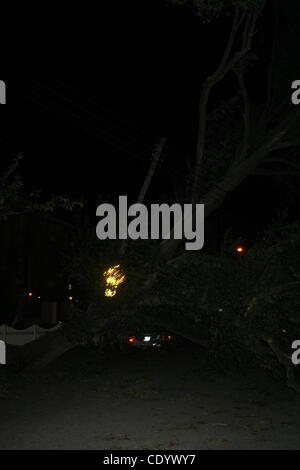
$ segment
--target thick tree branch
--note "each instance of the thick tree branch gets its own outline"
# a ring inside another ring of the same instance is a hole
[[[269,163],[280,163],[288,166],[300,171],[300,164],[298,164],[290,160],[286,159],[280,159],[267,157],[267,158],[264,159],[264,162]],[[274,150],[278,150],[278,147],[280,147],[280,144],[276,146]],[[300,145],[300,141],[299,140],[298,144],[294,144],[296,145]],[[282,143],[282,148],[284,148],[286,147],[283,147],[284,143],[283,145]]]
[[[248,303],[245,314],[246,318],[250,312],[255,308],[260,301],[269,297],[269,298],[290,290],[295,288],[299,289],[300,281],[298,280],[282,284],[269,289],[268,290],[257,295],[251,298],[251,299]],[[272,302],[274,300],[272,297]]]
[[[251,43],[254,33],[255,26],[257,19],[257,11],[240,14],[238,10],[236,10],[231,30],[221,63],[213,74],[209,77],[208,77],[203,86],[199,103],[199,122],[198,126],[197,147],[192,194],[192,202],[196,203],[198,199],[200,191],[200,177],[204,155],[206,135],[207,115],[208,100],[213,87],[224,78],[227,73],[232,70],[239,61],[247,54],[251,47]],[[241,47],[230,60],[230,54],[232,50],[233,43],[237,33],[245,18],[244,34]]]
[[[287,386],[292,389],[298,393],[300,393],[300,384],[297,382],[295,374],[295,368],[291,360],[290,354],[286,354],[277,343],[273,338],[268,337],[264,334],[264,340],[268,345],[276,357],[279,363],[281,363],[284,367],[286,372]]]
[[[257,176],[293,176],[295,177],[300,176],[300,172],[298,173],[296,173],[292,171],[287,171],[275,170],[269,169],[260,168],[253,170],[250,175]]]
[[[242,181],[254,171],[263,160],[285,136],[287,132],[285,128],[279,128],[271,134],[261,146],[257,149],[246,159],[232,163],[228,170],[222,179],[209,191],[199,201],[205,205],[205,217],[207,217],[219,207],[223,202],[227,194],[234,189],[239,186]],[[172,237],[171,239],[163,241],[160,246],[161,255],[169,259],[173,256],[181,242],[180,240],[174,240]],[[171,231],[171,236],[174,234]]]

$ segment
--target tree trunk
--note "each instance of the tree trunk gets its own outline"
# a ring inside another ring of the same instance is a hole
[[[285,135],[285,131],[281,130],[274,135],[264,145],[254,152],[246,159],[237,162],[231,165],[221,181],[215,184],[214,187],[203,196],[199,203],[205,204],[205,218],[206,218],[219,207],[220,207],[228,193],[239,186],[244,179],[251,174],[254,169],[258,166],[268,153],[272,151],[272,147]],[[160,251],[163,258],[171,258],[182,241],[180,240],[171,238],[171,240],[163,241],[160,246]]]

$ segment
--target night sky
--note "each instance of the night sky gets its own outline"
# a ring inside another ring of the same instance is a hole
[[[135,201],[149,165],[152,149],[162,136],[167,136],[168,146],[148,194],[148,201],[161,199],[166,181],[176,185],[186,170],[187,161],[193,163],[195,155],[198,99],[203,78],[213,71],[220,58],[229,25],[226,20],[217,21],[214,26],[201,25],[191,11],[175,8],[166,2],[153,0],[146,2],[133,1],[101,8],[96,15],[82,16],[81,23],[69,20],[67,34],[63,42],[64,27],[63,18],[59,16],[55,25],[40,24],[35,28],[44,34],[40,37],[44,48],[38,49],[38,38],[34,49],[30,47],[19,64],[15,63],[6,76],[0,77],[7,82],[7,100],[9,104],[1,114],[1,168],[18,152],[24,152],[22,172],[27,190],[42,189],[49,193],[66,194],[76,197],[83,195],[88,202],[87,211],[94,213],[97,195],[126,194]],[[233,225],[244,235],[251,236],[264,225],[266,219],[270,220],[280,205],[286,204],[286,188],[267,178],[256,178],[254,192],[252,176],[238,190],[239,197],[234,193],[228,197],[222,210],[226,215],[226,224]],[[260,21],[263,25],[263,32],[258,33],[256,40],[260,48],[262,58],[258,65],[263,72],[269,51],[268,32],[272,29],[273,19],[266,14]],[[258,73],[251,83],[250,92],[259,103],[265,93]],[[230,96],[234,89],[229,79],[216,94]]]

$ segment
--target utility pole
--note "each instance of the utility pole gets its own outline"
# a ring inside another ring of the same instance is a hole
[[[150,166],[142,187],[138,196],[137,203],[142,203],[144,199],[148,189],[157,166],[166,144],[166,138],[162,137],[157,145],[153,149],[151,161]],[[123,255],[125,253],[128,243],[128,239],[122,240],[120,251],[120,255]]]

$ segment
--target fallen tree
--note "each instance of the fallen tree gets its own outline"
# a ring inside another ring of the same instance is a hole
[[[63,354],[76,346],[78,342],[71,342],[61,331],[57,331],[45,335],[35,341],[19,346],[7,345],[7,352],[8,360],[7,367],[14,372],[24,371],[33,372],[42,369],[57,359]]]
[[[167,329],[198,343],[215,355],[216,361],[229,355],[239,363],[256,364],[274,371],[282,364],[287,373],[289,384],[296,388],[295,369],[286,362],[292,337],[298,334],[298,321],[294,314],[298,307],[298,282],[293,273],[298,276],[295,251],[299,246],[295,228],[282,223],[279,230],[275,227],[242,258],[235,259],[223,247],[221,256],[210,256],[200,253],[182,254],[180,240],[166,240],[160,246],[151,242],[136,241],[122,246],[117,241],[97,242],[93,228],[80,231],[71,248],[68,267],[81,300],[66,324],[65,334],[77,343],[83,335],[87,340],[97,334],[149,325]],[[298,166],[290,149],[300,143],[296,136],[299,110],[290,106],[289,95],[273,96],[272,79],[267,81],[266,102],[253,105],[247,86],[247,74],[255,59],[253,44],[264,2],[242,0],[226,2],[206,2],[199,0],[192,2],[201,18],[211,19],[225,12],[230,13],[231,25],[222,57],[214,72],[202,83],[200,92],[196,158],[186,183],[190,187],[188,202],[205,204],[206,218],[221,206],[228,194],[254,173],[280,175],[288,168]],[[116,296],[108,299],[104,296],[103,273],[109,266],[121,264],[127,279]],[[212,92],[229,75],[237,87],[235,95],[217,103],[215,107],[210,105]],[[273,46],[269,69],[273,71],[274,48]],[[289,258],[290,266],[285,265]]]

